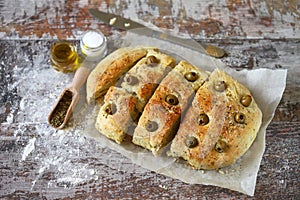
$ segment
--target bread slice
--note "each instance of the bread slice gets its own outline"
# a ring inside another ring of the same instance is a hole
[[[107,137],[115,141],[120,144],[124,139],[131,126],[135,124],[138,116],[138,113],[136,109],[137,99],[136,97],[126,91],[125,89],[112,86],[108,91],[104,98],[104,103],[101,107],[98,114],[95,126],[98,131]]]
[[[187,106],[191,97],[193,96],[195,92],[203,83],[207,79],[208,75],[207,73],[203,71],[185,61],[181,61],[162,81],[145,107],[144,111],[141,116],[133,136],[133,143],[141,146],[152,151],[156,155],[160,149],[170,142],[177,130],[180,120],[181,114],[183,113]]]
[[[126,74],[123,79],[121,86],[123,88],[134,95],[138,98],[138,103],[137,108],[139,112],[143,111],[144,107],[163,78],[174,68],[176,64],[176,60],[172,57],[163,53],[159,52],[156,48],[148,51],[147,55],[143,58],[133,67]]]
[[[217,169],[232,164],[246,152],[253,142],[260,127],[262,118],[262,114],[251,94],[247,88],[235,80],[226,73],[217,69],[209,76],[209,81],[203,84],[197,92],[191,106],[188,110],[181,124],[177,134],[172,142],[170,150],[170,155],[174,157],[181,157],[196,169]]]
[[[148,49],[147,55],[143,58],[133,67],[126,73],[120,88],[112,86],[105,96],[104,103],[100,109],[96,124],[96,128],[104,135],[120,144],[127,135],[132,135],[131,129],[132,130],[136,127],[138,117],[143,110],[144,106],[151,96],[162,78],[174,67],[176,62],[175,59],[170,56],[161,53],[156,49]]]
[[[87,80],[86,88],[87,94],[87,101],[89,104],[102,96],[106,93],[110,86],[115,85],[119,78],[125,73],[133,66],[142,58],[147,54],[148,50],[154,48],[144,47],[125,47],[117,50],[110,54],[101,61],[90,74]]]

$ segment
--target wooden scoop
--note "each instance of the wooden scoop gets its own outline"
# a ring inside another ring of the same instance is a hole
[[[79,96],[80,89],[85,82],[87,78],[90,73],[90,69],[87,68],[83,66],[79,67],[76,72],[72,82],[70,86],[63,91],[51,112],[48,117],[48,121],[51,126],[57,129],[61,129],[65,126],[73,111],[73,110],[79,99],[80,95]]]

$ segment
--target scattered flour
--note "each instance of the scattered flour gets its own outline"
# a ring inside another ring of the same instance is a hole
[[[35,148],[36,137],[35,139],[35,137],[31,139],[30,139],[28,143],[25,147],[22,155],[22,159],[20,160],[24,161],[27,157]]]

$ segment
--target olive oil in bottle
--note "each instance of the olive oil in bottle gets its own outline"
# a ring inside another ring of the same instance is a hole
[[[64,41],[57,41],[59,42],[55,42],[51,48],[50,53],[50,60],[51,64],[55,70],[60,71],[64,73],[71,72],[75,71],[79,66],[78,57],[75,46],[70,42]]]

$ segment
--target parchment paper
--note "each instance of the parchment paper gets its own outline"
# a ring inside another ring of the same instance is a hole
[[[253,144],[247,152],[234,164],[228,167],[217,170],[194,170],[185,164],[177,161],[163,153],[159,156],[153,156],[152,153],[137,146],[129,142],[126,142],[119,145],[100,134],[95,128],[95,121],[99,107],[96,106],[91,113],[87,116],[84,134],[95,139],[104,147],[108,147],[122,154],[131,159],[133,163],[137,164],[145,168],[191,184],[196,184],[213,185],[230,189],[249,195],[253,196],[254,194],[257,175],[262,157],[265,149],[265,137],[266,129],[273,117],[275,110],[281,99],[286,83],[287,70],[273,70],[261,68],[262,69],[236,71],[226,66],[221,61],[184,47],[159,39],[155,39],[151,37],[136,35],[136,33],[129,32],[118,41],[116,47],[127,46],[134,46],[141,45],[154,46],[183,58],[194,65],[206,70],[212,71],[217,67],[225,71],[240,82],[249,88],[263,114],[263,121],[259,132]],[[169,149],[167,145],[166,151]]]

